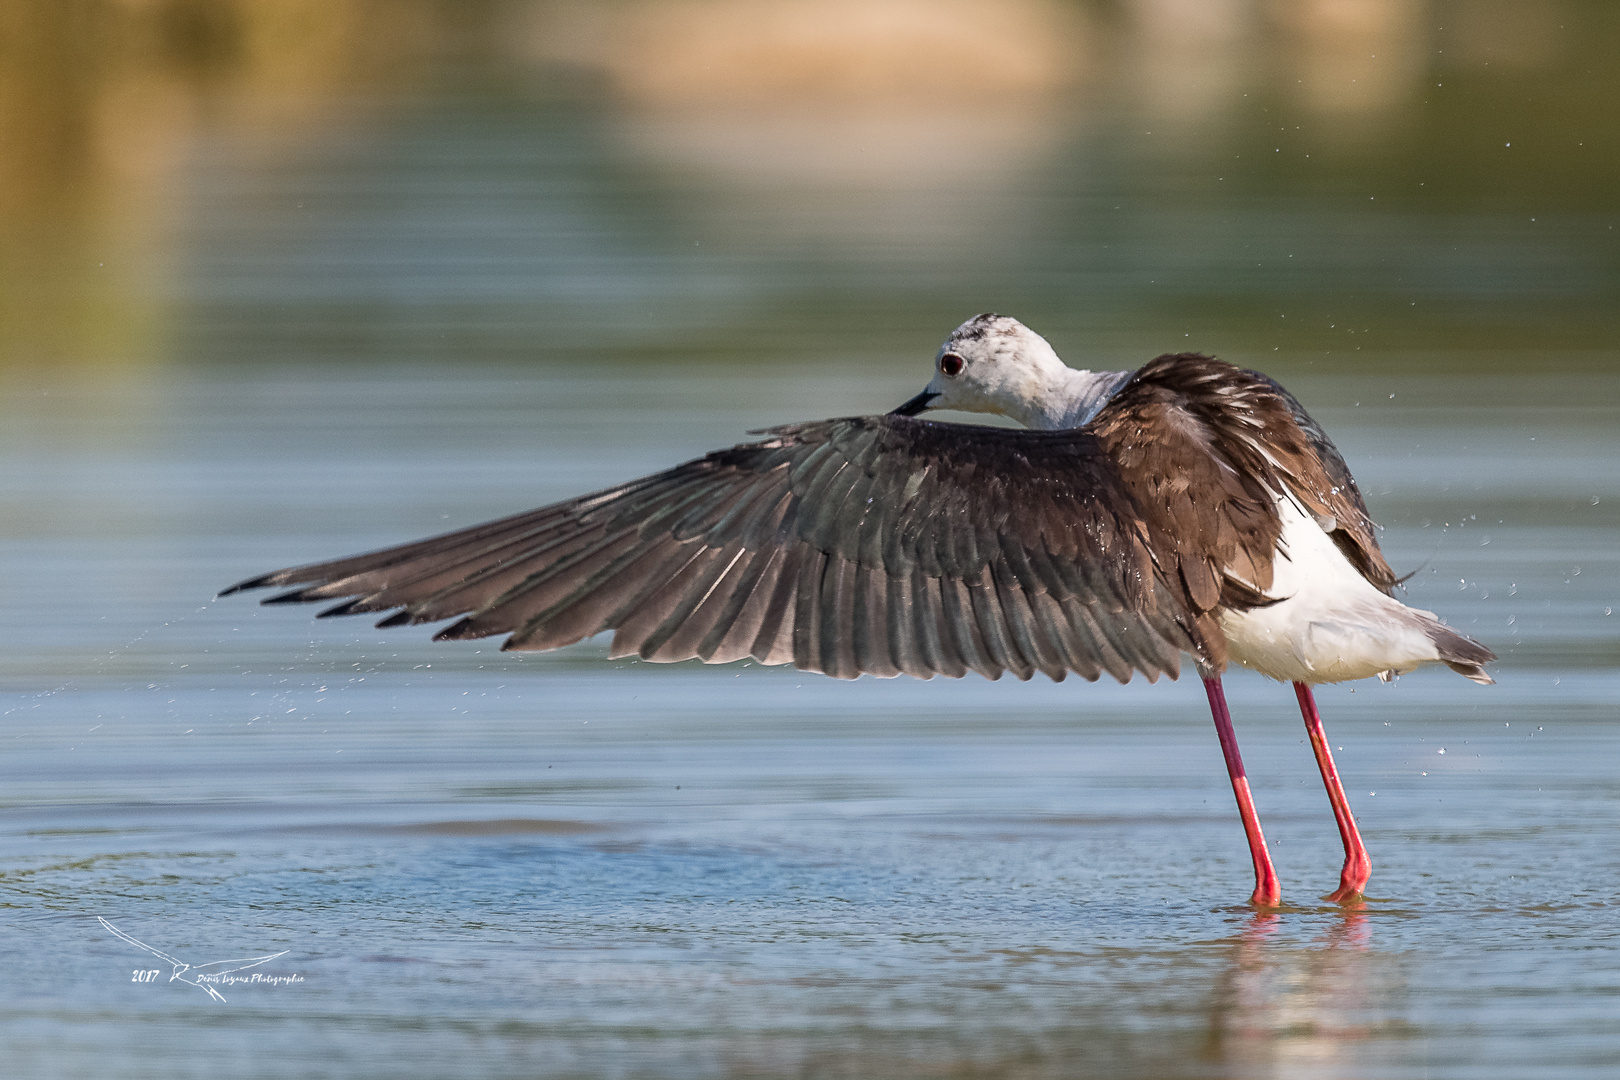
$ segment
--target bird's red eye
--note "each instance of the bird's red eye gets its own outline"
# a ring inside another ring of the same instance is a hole
[[[964,364],[962,357],[953,353],[944,353],[939,360],[939,370],[948,377],[954,377],[962,371]]]

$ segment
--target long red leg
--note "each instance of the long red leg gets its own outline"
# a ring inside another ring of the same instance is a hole
[[[1280,901],[1280,886],[1262,832],[1237,744],[1219,676],[1203,680],[1248,841],[1255,871],[1256,887],[1249,901],[1257,907],[1276,907]]]
[[[1323,898],[1334,902],[1347,903],[1359,901],[1371,871],[1370,859],[1360,836],[1328,744],[1312,691],[1307,684],[1295,682],[1294,686],[1309,737],[1338,826],[1345,851],[1345,860],[1341,873],[1340,888]]]

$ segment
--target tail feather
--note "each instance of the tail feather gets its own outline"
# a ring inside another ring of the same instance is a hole
[[[1456,632],[1436,619],[1425,627],[1439,654],[1439,659],[1453,670],[1476,682],[1489,685],[1494,683],[1492,676],[1484,670],[1484,664],[1497,660],[1497,656],[1488,648],[1476,641]]]

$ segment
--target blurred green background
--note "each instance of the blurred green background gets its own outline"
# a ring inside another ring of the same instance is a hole
[[[6,0],[0,17],[0,379],[169,364],[402,362],[412,364],[854,360],[920,364],[951,326],[982,309],[1006,310],[1041,330],[1078,366],[1131,366],[1166,348],[1196,347],[1279,372],[1612,370],[1620,325],[1620,6],[1601,0],[507,0]]]

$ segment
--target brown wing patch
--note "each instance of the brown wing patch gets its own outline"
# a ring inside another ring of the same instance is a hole
[[[1139,371],[1099,413],[1090,426],[1106,446],[1141,509],[1150,550],[1167,575],[1181,580],[1186,604],[1198,614],[1206,636],[1212,636],[1215,607],[1245,609],[1276,601],[1267,596],[1280,529],[1274,498],[1286,490],[1319,521],[1343,554],[1372,585],[1388,592],[1396,580],[1378,547],[1374,525],[1349,470],[1325,433],[1294,398],[1270,378],[1199,354],[1173,354],[1159,357]]]
[[[1303,438],[1284,401],[1261,380],[1229,364],[1197,353],[1161,356],[1138,371],[1090,424],[1113,458],[1140,511],[1149,549],[1166,576],[1181,583],[1185,602],[1196,614],[1206,637],[1221,640],[1215,617],[1217,607],[1250,608],[1266,602],[1281,525],[1274,502],[1287,480],[1281,464],[1302,470],[1309,455]]]

